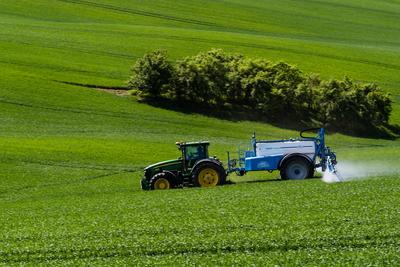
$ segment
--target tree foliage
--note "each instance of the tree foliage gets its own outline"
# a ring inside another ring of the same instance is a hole
[[[145,96],[155,97],[159,96],[166,91],[172,77],[173,67],[171,63],[167,61],[167,55],[166,51],[161,50],[157,50],[150,53],[145,54],[143,58],[138,59],[135,64],[132,68],[132,75],[129,81],[129,87],[136,89]]]
[[[187,57],[182,60],[177,62],[175,70],[174,84],[171,88],[172,93],[179,98],[187,98],[193,101],[204,102],[208,102],[222,104],[228,100],[229,74],[232,67],[236,66],[238,61],[240,61],[241,56],[229,55],[220,50],[212,50],[207,52],[199,54],[193,57]]]
[[[206,104],[212,106],[234,105],[236,107],[244,107],[271,119],[289,118],[293,120],[301,121],[310,126],[322,125],[347,132],[362,132],[388,125],[389,118],[392,108],[392,104],[389,94],[385,93],[375,84],[364,84],[354,81],[347,77],[342,80],[333,79],[324,81],[317,75],[306,75],[296,67],[284,62],[273,63],[264,59],[252,59],[226,53],[218,48],[191,57],[187,57],[172,64],[167,59],[166,52],[158,50],[147,54],[136,62],[132,70],[133,74],[129,82],[130,87],[140,91],[143,96],[158,97],[167,97],[175,100]]]

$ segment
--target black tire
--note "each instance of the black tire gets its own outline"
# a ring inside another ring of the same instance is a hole
[[[153,190],[171,189],[174,188],[173,182],[170,176],[165,173],[162,172],[162,173],[155,174],[150,180],[150,189]]]
[[[314,166],[311,166],[309,172],[309,174],[307,178],[314,178],[315,173],[315,169]]]
[[[226,176],[225,171],[223,167],[213,162],[206,162],[208,161],[200,163],[195,168],[192,173],[193,184],[196,186],[201,187],[210,187],[224,184],[225,182]]]
[[[310,162],[306,159],[301,157],[296,157],[291,159],[290,159],[285,162],[282,167],[280,172],[282,180],[302,180],[310,176],[310,172],[311,166]]]
[[[150,187],[145,178],[143,178],[140,183],[141,189],[144,190],[150,190]]]

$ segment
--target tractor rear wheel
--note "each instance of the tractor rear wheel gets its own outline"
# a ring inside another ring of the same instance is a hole
[[[212,187],[223,184],[225,180],[225,171],[223,167],[211,162],[205,162],[200,164],[194,169],[193,174],[193,180],[195,185],[201,187]]]
[[[311,165],[306,159],[299,157],[295,157],[297,158],[290,159],[286,162],[285,163],[281,169],[281,178],[285,180],[289,179],[292,180],[302,180],[310,176],[310,173]]]
[[[152,177],[150,181],[150,185],[152,190],[163,190],[172,188],[172,183],[165,173],[158,173]]]

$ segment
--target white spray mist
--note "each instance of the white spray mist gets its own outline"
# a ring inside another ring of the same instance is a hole
[[[327,183],[333,183],[337,182],[355,180],[376,176],[380,176],[393,175],[400,174],[400,165],[387,162],[360,162],[342,161],[337,164],[337,169],[339,173],[340,178],[334,174],[327,171],[323,173],[323,177],[322,180]]]

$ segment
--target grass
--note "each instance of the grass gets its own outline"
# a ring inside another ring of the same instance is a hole
[[[313,180],[301,182],[272,182],[243,184],[208,190],[194,189],[163,192],[142,192],[129,182],[126,176],[115,174],[110,181],[101,178],[84,183],[74,180],[62,186],[43,187],[32,194],[29,190],[23,190],[11,200],[4,200],[9,209],[2,218],[10,223],[4,225],[2,256],[10,263],[82,264],[86,263],[107,264],[222,264],[226,265],[237,264],[286,264],[316,265],[325,264],[376,265],[395,264],[399,262],[398,215],[398,192],[399,180],[390,177],[359,182],[329,185]],[[20,216],[25,217],[23,222],[15,220]],[[371,201],[377,194],[382,197]]]
[[[215,47],[252,56],[292,62],[308,72],[318,72],[324,77],[342,78],[346,74],[363,81],[375,81],[392,94],[395,101],[392,122],[400,123],[399,90],[400,28],[397,24],[400,5],[394,1],[252,1],[105,1],[39,1],[0,2],[0,186],[0,262],[7,264],[41,264],[216,265],[266,265],[399,265],[399,250],[398,173],[362,181],[328,185],[316,179],[296,183],[275,181],[236,184],[207,190],[197,189],[172,190],[167,192],[143,192],[138,188],[143,167],[156,161],[179,157],[174,141],[209,139],[211,153],[226,161],[226,150],[235,150],[238,143],[248,143],[254,129],[260,138],[297,137],[297,132],[261,123],[241,121],[235,122],[155,108],[134,100],[60,82],[71,82],[112,86],[123,86],[129,75],[129,66],[146,51],[158,48],[168,49],[172,59],[189,55]],[[337,152],[339,160],[399,167],[400,141],[358,138],[331,133],[326,140]],[[278,174],[256,173],[243,181],[276,179]]]

